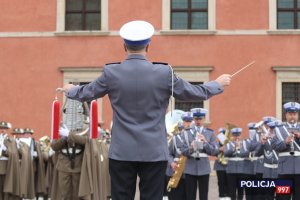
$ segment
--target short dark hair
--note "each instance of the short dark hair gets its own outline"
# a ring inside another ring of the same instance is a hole
[[[125,45],[128,51],[139,51],[144,50],[147,46],[148,45],[139,46]]]

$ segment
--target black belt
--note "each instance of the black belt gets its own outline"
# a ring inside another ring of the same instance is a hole
[[[69,148],[65,148],[61,150],[62,155],[66,156],[70,161],[71,163],[70,162],[71,166],[71,169],[74,169],[75,165],[75,157],[83,152],[83,148],[78,148],[78,145],[77,147],[76,146]]]

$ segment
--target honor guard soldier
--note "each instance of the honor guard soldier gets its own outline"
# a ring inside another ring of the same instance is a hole
[[[267,126],[271,129],[268,130],[269,134],[267,135],[262,134],[260,139],[260,143],[258,151],[258,155],[262,155],[264,156],[263,167],[263,179],[267,179],[269,180],[274,179],[274,180],[278,178],[278,153],[273,149],[272,145],[272,141],[275,135],[275,127],[283,126],[281,122],[277,120],[268,123],[267,122]],[[264,192],[264,196],[260,199],[270,200],[273,200],[275,195],[275,188],[263,188]]]
[[[22,134],[20,134],[18,139],[20,158],[21,156],[20,163],[20,171],[26,175],[20,177],[20,196],[23,198],[27,199],[31,199],[35,198],[36,194],[35,189],[35,172],[36,168],[35,157],[36,159],[35,144],[33,138],[31,138],[31,136],[34,132],[31,128],[27,128],[22,129],[24,130]]]
[[[52,141],[51,147],[54,151],[58,152],[58,159],[56,164],[56,168],[58,171],[58,180],[60,195],[63,200],[79,200],[78,194],[81,168],[83,156],[84,147],[86,139],[85,138],[79,139],[79,143],[73,138],[83,137],[76,135],[76,132],[71,132],[66,126],[62,126],[59,131],[61,138],[57,140]]]
[[[213,130],[204,127],[204,123],[207,110],[202,108],[194,108],[190,110],[193,114],[194,124],[191,130],[183,132],[184,141],[185,141],[182,151],[183,155],[187,156],[187,159],[184,172],[186,179],[186,184],[187,200],[196,200],[197,184],[198,184],[200,200],[208,200],[209,179],[209,175],[211,171],[210,164],[208,156],[211,155],[216,156],[218,152],[215,141],[217,141]]]
[[[226,139],[228,142],[228,140],[225,135],[226,129],[222,128],[219,129],[219,133],[217,136],[219,143],[218,141],[217,147],[219,150],[218,158],[215,160],[214,165],[214,169],[216,172],[218,181],[219,197],[220,200],[225,200],[229,199],[228,195],[227,194],[228,192],[227,185],[228,187],[226,169],[227,165],[227,161],[224,156],[225,143]]]
[[[173,135],[172,139],[169,145],[169,148],[170,158],[168,162],[167,172],[167,176],[171,177],[172,176],[173,176],[177,168],[180,155],[182,154],[180,149],[183,145],[184,139],[183,141],[182,135],[182,131],[190,129],[190,123],[192,122],[193,118],[192,113],[188,112],[187,112],[181,115],[181,117],[183,121],[178,123],[178,133]],[[177,187],[172,189],[168,195],[168,199],[171,200],[185,200],[186,198],[185,177],[181,176],[180,180]]]
[[[18,138],[24,133],[24,129],[20,128],[14,128],[11,133],[11,134],[14,138]]]
[[[300,161],[300,144],[299,140],[300,136],[299,131],[300,133],[300,127],[298,121],[300,106],[300,104],[296,102],[289,102],[283,105],[285,112],[286,122],[283,126],[279,127],[275,127],[276,134],[272,143],[274,149],[279,152],[279,156],[278,169],[279,178],[293,180],[293,186],[290,194],[280,195],[278,193],[278,199],[282,200],[283,199],[290,199],[292,195],[292,200],[296,200],[300,199],[300,167],[299,169]]]
[[[163,195],[165,172],[169,155],[167,143],[165,123],[165,112],[168,106],[170,96],[183,100],[195,100],[199,101],[207,99],[222,92],[223,86],[230,85],[231,75],[222,75],[214,81],[198,85],[193,85],[174,75],[172,68],[166,63],[149,62],[146,57],[148,51],[151,38],[154,33],[154,28],[150,23],[143,21],[131,21],[122,26],[119,33],[124,40],[124,48],[128,56],[123,62],[114,63],[108,64],[104,67],[102,75],[94,81],[86,85],[80,86],[76,86],[69,84],[65,85],[63,89],[67,97],[83,101],[100,98],[108,94],[113,110],[113,120],[112,135],[109,153],[110,171],[112,187],[112,200],[130,200],[134,198],[137,174],[139,175],[140,181],[140,189],[141,199],[148,200],[161,200]]]
[[[27,144],[30,148],[32,158],[35,157],[36,159],[37,155],[37,154],[35,150],[35,141],[33,137],[32,136],[34,133],[33,129],[29,128],[25,128],[22,130],[24,130],[23,134],[20,135],[20,141],[21,141]]]
[[[11,128],[11,124],[7,122],[1,121],[0,124],[0,200],[4,200],[4,197],[5,195],[3,191],[4,182],[6,174],[6,171],[8,159],[6,155],[4,155],[5,150],[6,152],[6,147],[4,144],[4,140],[7,138],[8,130],[12,129]]]
[[[242,200],[243,198],[243,188],[238,187],[238,180],[244,178],[243,174],[244,172],[243,168],[244,166],[244,161],[245,157],[241,155],[244,153],[243,142],[241,139],[242,128],[236,128],[231,129],[231,130],[232,135],[231,142],[227,143],[227,144],[224,151],[224,155],[228,158],[228,162],[226,170],[227,174],[228,186],[228,193],[231,200],[241,199]],[[237,195],[238,192],[238,197]]]
[[[21,175],[25,175],[27,173],[21,174],[20,163],[19,145],[17,141],[18,141],[19,136],[25,132],[22,128],[14,128],[11,133],[13,136],[13,138],[7,138],[4,142],[7,149],[5,153],[8,157],[8,159],[6,171],[6,175],[4,185],[4,190],[3,190],[6,194],[4,195],[8,195],[3,199],[22,199],[21,192],[21,185],[20,183]]]

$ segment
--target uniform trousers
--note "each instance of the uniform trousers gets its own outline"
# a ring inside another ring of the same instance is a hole
[[[225,197],[229,196],[226,194],[228,193],[227,186],[228,186],[227,179],[227,175],[225,170],[221,170],[223,171],[216,171],[218,183],[219,195],[219,197]]]
[[[61,192],[61,200],[79,200],[78,194],[79,190],[80,173],[75,173],[65,172],[59,171],[58,174],[59,187]]]
[[[5,199],[4,196],[5,195],[3,191],[4,187],[5,175],[0,175],[0,200],[4,200]]]
[[[290,174],[286,175],[279,175],[279,178],[282,179],[289,180],[293,180],[293,187],[291,188],[291,192],[290,194],[286,194],[282,195],[277,194],[277,200],[290,200],[292,195],[292,200],[299,200],[300,198],[300,174]]]
[[[256,188],[255,191],[256,197],[255,195],[255,200],[265,200],[265,195],[266,191],[265,188]],[[256,173],[255,178],[255,180],[263,180],[263,173]]]
[[[183,178],[181,178],[176,188],[171,189],[170,193],[169,191],[168,194],[168,200],[186,200],[186,192],[185,179]]]
[[[232,200],[237,200],[235,199],[242,200],[244,195],[244,191],[243,188],[239,187],[239,180],[244,178],[244,176],[243,174],[229,173],[227,174],[228,186],[228,195],[231,199]]]
[[[257,191],[256,188],[245,188],[245,194],[246,200],[255,200],[257,199],[256,194]],[[243,176],[243,180],[256,180],[256,176],[254,175],[248,174],[244,174]]]
[[[109,159],[109,171],[111,178],[111,194],[113,200],[134,200],[135,193],[136,189],[136,185],[137,175],[140,179],[139,185],[140,193],[140,200],[162,200],[164,191],[164,186],[165,174],[167,165],[167,161],[148,162],[126,161],[122,161],[111,159]]]
[[[209,174],[205,175],[198,176],[187,174],[185,174],[185,182],[186,188],[187,200],[196,200],[197,184],[198,182],[199,188],[199,194],[200,200],[206,200],[208,199],[209,181]]]

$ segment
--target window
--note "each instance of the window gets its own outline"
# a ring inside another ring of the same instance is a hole
[[[284,121],[285,119],[284,115],[283,108],[284,103],[291,101],[295,101],[300,102],[300,93],[299,95],[300,89],[300,66],[288,67],[274,66],[276,67],[272,67],[273,71],[277,72],[276,73],[276,118],[280,119]]]
[[[197,84],[204,83],[209,81],[209,74],[213,69],[213,67],[206,66],[192,67],[188,67],[176,66],[178,67],[173,67],[173,69],[176,75],[181,78],[191,83],[192,84]],[[175,99],[173,99],[169,104],[169,110],[172,108],[179,109],[185,111],[189,111],[191,108],[198,107],[204,108],[209,110],[210,100],[202,101],[182,101]],[[208,112],[206,116],[206,119],[207,123],[210,123],[210,112]]]
[[[77,85],[81,85],[86,84],[96,79],[97,78],[102,74],[102,68],[98,67],[60,67],[60,70],[63,74],[63,84],[72,83]],[[103,116],[102,112],[103,108],[102,106],[103,98],[99,98],[101,99],[97,99],[98,107],[98,119],[99,123],[103,124],[105,119]],[[91,102],[87,102],[89,107]],[[64,103],[66,99],[64,95]],[[108,123],[108,121],[105,122]]]
[[[185,111],[190,111],[191,108],[203,108],[204,104],[203,105],[203,101],[189,101],[175,100],[175,109],[177,109]],[[189,82],[194,85],[202,84],[204,82]]]
[[[300,83],[298,82],[283,82],[282,85],[282,108],[284,104],[288,102],[300,102]],[[283,111],[282,113],[282,119],[286,120],[285,119],[285,115]]]
[[[300,25],[300,0],[277,0],[277,28],[280,29],[299,29]]]
[[[56,35],[104,35],[108,34],[108,0],[57,0],[57,7],[56,30]]]
[[[66,0],[65,30],[100,30],[101,24],[101,1],[99,0]]]
[[[162,28],[161,33],[166,34],[214,34],[216,27],[216,0],[162,0]]]
[[[208,0],[171,0],[171,29],[208,29]]]

